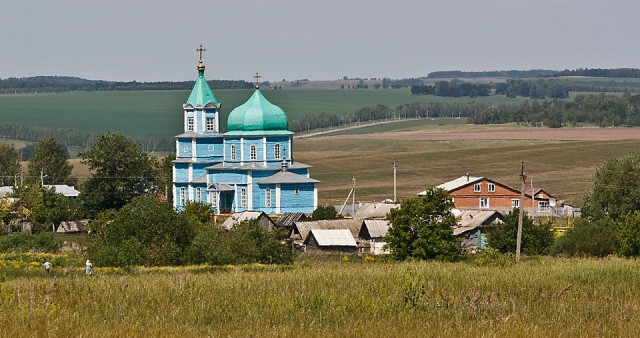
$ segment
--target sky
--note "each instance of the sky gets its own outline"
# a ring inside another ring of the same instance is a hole
[[[264,80],[272,81],[304,79],[315,80],[333,80],[345,77],[405,78],[426,76],[429,72],[441,70],[460,70],[464,71],[599,68],[640,67],[640,24],[636,17],[640,11],[640,0],[626,0],[323,0],[319,1],[287,0],[254,1],[250,0],[108,0],[24,0],[3,2],[0,6],[0,78],[52,75],[119,81],[182,81],[195,79],[198,56],[195,50],[201,44],[207,49],[203,57],[207,79],[228,79],[253,81],[253,75],[258,71]]]

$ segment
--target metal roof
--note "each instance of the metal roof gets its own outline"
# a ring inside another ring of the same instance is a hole
[[[214,104],[216,108],[220,106],[220,104],[215,97],[208,84],[204,76],[204,69],[198,71],[199,75],[195,82],[193,89],[185,104],[183,105],[185,108],[190,105],[191,107],[198,108],[202,108],[210,104]]]
[[[207,174],[204,174],[200,176],[192,181],[192,183],[207,183]]]
[[[56,193],[64,195],[66,197],[76,197],[81,193],[72,186],[64,185],[44,185],[45,188],[54,188]],[[0,196],[8,195],[13,193],[13,186],[2,186],[0,189]]]
[[[450,192],[461,187],[474,183],[481,180],[486,177],[476,177],[465,175],[451,181],[446,182],[435,187],[440,188]],[[419,192],[418,195],[422,196],[426,195],[426,189],[425,191]]]
[[[390,225],[387,220],[378,220],[368,219],[363,221],[363,229],[366,227],[370,237],[378,238],[383,237],[387,234]]]
[[[311,232],[312,235],[316,240],[319,246],[342,246],[357,247],[357,244],[351,232],[347,229],[312,229]]]
[[[227,184],[215,183],[213,184],[212,184],[207,187],[207,191],[218,191],[222,192],[227,191],[234,191],[235,189],[231,186]]]
[[[243,104],[232,110],[227,121],[227,131],[232,132],[265,131],[287,131],[288,128],[287,117],[284,111],[279,107],[268,101],[262,94],[259,89],[256,89],[251,97]]]
[[[273,175],[268,177],[265,179],[257,183],[260,184],[292,184],[313,183],[318,183],[319,181],[308,177],[297,174],[287,171],[280,171]]]
[[[306,220],[307,218],[306,214],[298,212],[284,212],[278,219],[276,223],[279,226],[289,227],[294,225],[294,223],[302,219],[302,220]]]
[[[218,133],[213,132],[203,133],[199,133],[191,131],[190,132],[186,132],[175,136],[177,138],[213,138],[217,137],[222,138],[222,135]]]
[[[267,166],[254,162],[250,162],[252,163],[239,165],[239,163],[228,164],[219,163],[205,168],[205,169],[222,170],[224,169],[229,170],[271,170],[273,171],[281,169],[281,166]],[[288,170],[309,168],[312,166],[298,162],[293,162],[288,165]]]
[[[357,210],[353,217],[356,218],[366,219],[373,218],[385,218],[391,209],[400,208],[400,204],[375,203],[366,203]]]
[[[309,234],[312,229],[348,229],[351,233],[353,237],[358,237],[363,221],[360,219],[337,219],[335,220],[327,220],[309,221],[295,222],[295,227],[298,231],[303,241],[307,238]]]

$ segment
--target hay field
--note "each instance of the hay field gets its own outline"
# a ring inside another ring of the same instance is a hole
[[[388,263],[355,257],[318,261],[302,256],[295,265],[288,267],[253,266],[216,268],[204,266],[156,268],[135,267],[129,271],[97,267],[95,276],[85,276],[81,266],[54,266],[52,275],[45,275],[38,263],[0,268],[0,272],[21,268],[27,276],[12,278],[8,276],[0,282],[0,330],[5,337],[47,336],[52,337],[286,337],[477,337],[634,337],[640,329],[640,265],[638,261],[612,258],[602,260],[537,258],[526,259],[516,265],[499,267],[479,266],[469,263],[410,262]]]

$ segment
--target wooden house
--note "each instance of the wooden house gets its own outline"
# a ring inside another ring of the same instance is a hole
[[[475,251],[485,249],[487,241],[486,235],[489,230],[504,223],[504,216],[500,212],[492,210],[467,210],[462,212],[457,218],[458,220],[457,224],[453,229],[454,236],[461,238],[462,242],[461,244],[466,251],[475,252]]]
[[[295,222],[294,226],[291,229],[289,238],[297,245],[303,245],[312,229],[323,229],[327,230],[336,229],[344,229],[349,230],[354,238],[358,237],[364,220],[358,219],[337,219],[335,220],[303,221]]]
[[[304,243],[305,244],[306,252],[325,253],[334,252],[353,253],[357,252],[358,246],[350,230],[348,229],[311,229]]]
[[[387,243],[383,241],[383,237],[387,234],[389,227],[389,223],[387,220],[371,219],[365,219],[358,236],[361,242],[364,247],[368,246],[368,250],[363,251],[372,254],[377,254],[390,253],[383,248]]]
[[[61,222],[56,231],[56,232],[61,233],[75,233],[84,231],[85,227],[89,224],[89,220],[85,219],[86,220],[74,221],[65,221]]]

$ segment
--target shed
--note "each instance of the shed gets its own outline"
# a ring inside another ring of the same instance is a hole
[[[295,222],[308,220],[308,216],[304,213],[296,212],[287,212],[283,214],[280,217],[276,222],[276,226],[281,226],[286,228],[290,228],[294,226]]]
[[[304,242],[307,252],[336,252],[355,253],[357,250],[357,244],[350,230],[346,229],[311,229],[309,235]]]
[[[252,220],[257,220],[260,226],[268,231],[272,231],[275,225],[275,224],[267,214],[261,211],[244,211],[244,212],[232,214],[222,225],[223,228],[229,230],[235,225],[245,221]]]
[[[384,246],[387,244],[381,239],[387,234],[389,227],[389,223],[387,220],[373,219],[367,219],[363,221],[363,224],[358,236],[362,242],[362,243],[366,252],[366,246],[368,245],[369,249],[369,253],[376,255],[381,254],[389,253],[389,251],[384,249]]]
[[[474,251],[484,249],[486,248],[486,234],[490,229],[504,223],[504,216],[500,212],[493,210],[467,210],[460,214],[457,225],[453,229],[453,234],[463,240],[462,245],[467,251]]]
[[[84,228],[89,224],[89,220],[87,219],[83,219],[85,220],[73,221],[65,221],[61,222],[56,231],[56,232],[61,233],[75,233],[84,231]]]

